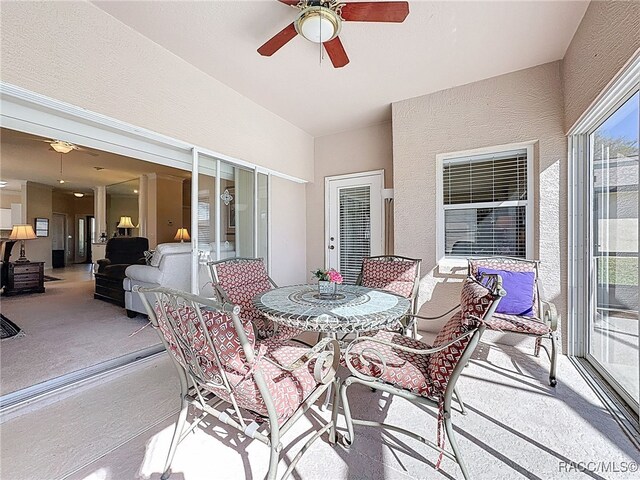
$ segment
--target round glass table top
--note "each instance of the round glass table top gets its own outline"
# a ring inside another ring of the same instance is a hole
[[[257,309],[272,321],[295,328],[311,331],[328,332],[348,332],[376,330],[395,326],[401,318],[409,312],[411,304],[408,299],[380,290],[355,285],[339,285],[336,296],[332,298],[325,298],[319,294],[317,285],[296,285],[274,289],[257,295],[253,301]]]

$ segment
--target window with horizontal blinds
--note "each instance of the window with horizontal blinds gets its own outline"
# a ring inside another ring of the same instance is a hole
[[[339,194],[339,228],[340,232],[339,259],[340,271],[343,276],[345,283],[354,285],[360,272],[363,257],[371,255],[371,194],[369,186],[341,188]]]
[[[468,157],[447,159],[442,162],[442,207],[444,211],[444,243],[445,256],[464,257],[474,255],[505,255],[525,258],[527,254],[527,208],[530,196],[528,190],[528,164],[527,149]]]

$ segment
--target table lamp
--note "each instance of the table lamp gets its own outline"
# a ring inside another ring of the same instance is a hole
[[[182,242],[186,241],[190,241],[190,237],[187,228],[179,228],[174,238],[174,240]]]
[[[121,216],[119,222],[117,226],[118,229],[125,229],[125,236],[129,236],[129,229],[132,229],[136,227],[132,224],[132,220],[130,216]]]
[[[20,256],[16,263],[25,263],[29,262],[25,255],[25,240],[37,238],[34,231],[32,226],[28,224],[19,224],[13,226],[12,231],[9,238],[11,240],[21,240]]]

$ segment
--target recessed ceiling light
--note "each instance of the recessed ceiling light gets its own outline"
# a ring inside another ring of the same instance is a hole
[[[137,191],[139,190],[135,189],[134,188],[133,193],[137,193],[136,194],[139,192]]]
[[[78,198],[82,198],[84,195],[84,193],[78,192],[74,192],[73,195]]]
[[[57,181],[61,184],[63,184],[66,182],[62,179],[61,179]]]
[[[0,181],[0,188],[3,188],[7,186],[7,182],[5,181]]]

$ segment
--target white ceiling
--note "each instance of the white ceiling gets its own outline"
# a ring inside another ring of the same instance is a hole
[[[320,136],[374,124],[390,119],[390,103],[556,60],[562,58],[588,5],[589,1],[484,1],[466,2],[444,1],[410,1],[410,14],[403,24],[344,22],[340,36],[351,62],[343,68],[334,70],[327,56],[319,63],[319,47],[298,36],[271,57],[261,57],[255,49],[294,20],[298,10],[274,0],[234,0],[209,2],[125,1],[98,1],[94,3],[108,13],[203,71],[314,136]]]
[[[60,184],[60,154],[52,150],[42,137],[0,128],[0,179],[9,182],[5,190],[20,190],[20,181],[26,180],[52,186],[58,189],[74,192],[92,193],[92,187],[117,184],[137,178],[142,174],[153,173],[190,178],[190,172],[180,170],[85,147],[80,150],[74,150],[62,156],[64,184]],[[113,191],[119,191],[117,186]],[[100,171],[94,167],[101,167]]]

